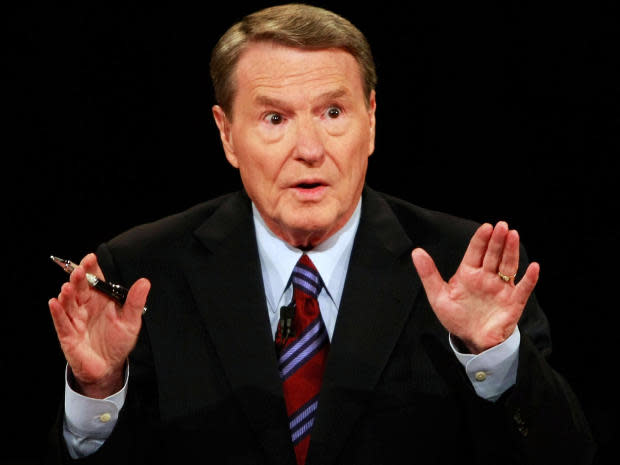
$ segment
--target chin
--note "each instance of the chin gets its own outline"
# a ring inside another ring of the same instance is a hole
[[[332,215],[326,215],[317,214],[313,215],[305,215],[302,217],[290,218],[290,221],[285,221],[282,225],[282,231],[285,232],[285,240],[290,244],[299,248],[310,248],[319,244],[336,231],[337,218]]]

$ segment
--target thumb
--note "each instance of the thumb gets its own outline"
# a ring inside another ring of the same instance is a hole
[[[412,251],[412,257],[413,263],[419,275],[428,298],[429,302],[433,303],[443,287],[444,286],[444,282],[431,256],[424,250],[420,248],[417,248]]]
[[[139,319],[143,312],[148,294],[152,285],[149,280],[145,278],[140,278],[130,288],[125,302],[123,306],[123,312],[126,318],[135,319]]]

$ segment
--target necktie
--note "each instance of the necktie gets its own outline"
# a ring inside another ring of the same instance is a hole
[[[282,326],[278,327],[276,338],[276,347],[279,352],[279,367],[287,410],[292,438],[298,465],[303,465],[307,454],[311,431],[318,405],[318,398],[329,346],[328,334],[320,314],[317,298],[323,285],[320,277],[311,260],[304,254],[299,260],[292,273],[293,297],[295,308],[292,333],[289,337],[283,336]]]

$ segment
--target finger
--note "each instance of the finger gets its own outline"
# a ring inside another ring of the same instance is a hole
[[[445,283],[437,269],[433,260],[427,252],[419,248],[415,248],[412,253],[412,257],[413,263],[419,275],[430,303],[433,304],[443,287]]]
[[[75,292],[74,298],[77,306],[82,306],[89,303],[96,294],[96,291],[93,290],[86,277],[86,271],[81,263],[71,274],[70,279],[70,283],[74,286]]]
[[[484,255],[487,249],[488,243],[493,231],[493,225],[486,223],[481,225],[472,237],[463,258],[462,263],[469,266],[479,268],[482,264]]]
[[[100,279],[105,280],[104,274],[98,264],[97,258],[94,253],[89,253],[84,257],[80,263],[80,265],[84,268],[86,272],[92,274],[96,276]]]
[[[76,332],[70,319],[65,312],[65,310],[57,299],[53,298],[48,301],[48,304],[53,322],[58,338],[61,339],[72,335]]]
[[[145,306],[147,297],[151,287],[151,284],[149,280],[145,278],[141,278],[134,283],[129,290],[125,303],[123,306],[123,318],[135,322],[139,322]]]
[[[76,298],[79,302],[83,301],[84,293],[88,291],[89,286],[86,277],[86,271],[81,265],[74,269],[70,276],[70,282],[73,286],[76,294]],[[79,299],[81,295],[82,299]]]
[[[501,261],[498,267],[498,271],[507,276],[513,276],[518,272],[519,258],[519,236],[517,230],[510,230],[507,235],[502,256]]]
[[[497,272],[501,259],[505,243],[506,237],[508,233],[508,226],[506,222],[500,220],[493,230],[483,261],[483,268],[488,271],[495,273]]]
[[[515,287],[515,299],[522,305],[526,304],[536,285],[539,278],[540,268],[539,264],[533,261],[528,267],[523,277]]]
[[[64,310],[69,316],[71,319],[77,310],[76,293],[74,284],[70,282],[66,282],[61,286],[61,290],[57,299],[57,300]]]

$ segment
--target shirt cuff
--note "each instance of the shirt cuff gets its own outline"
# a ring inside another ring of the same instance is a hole
[[[502,394],[516,383],[518,363],[518,355],[520,343],[520,333],[517,326],[511,336],[503,342],[477,355],[459,352],[450,334],[449,339],[451,347],[460,363],[464,366],[467,375],[478,396],[490,401],[496,401]]]
[[[126,367],[124,384],[121,390],[114,394],[104,399],[95,399],[84,396],[71,389],[69,381],[69,368],[67,364],[65,376],[65,429],[77,437],[84,438],[105,440],[111,433],[117,421],[119,413],[124,404],[127,390],[129,371],[129,366]]]

